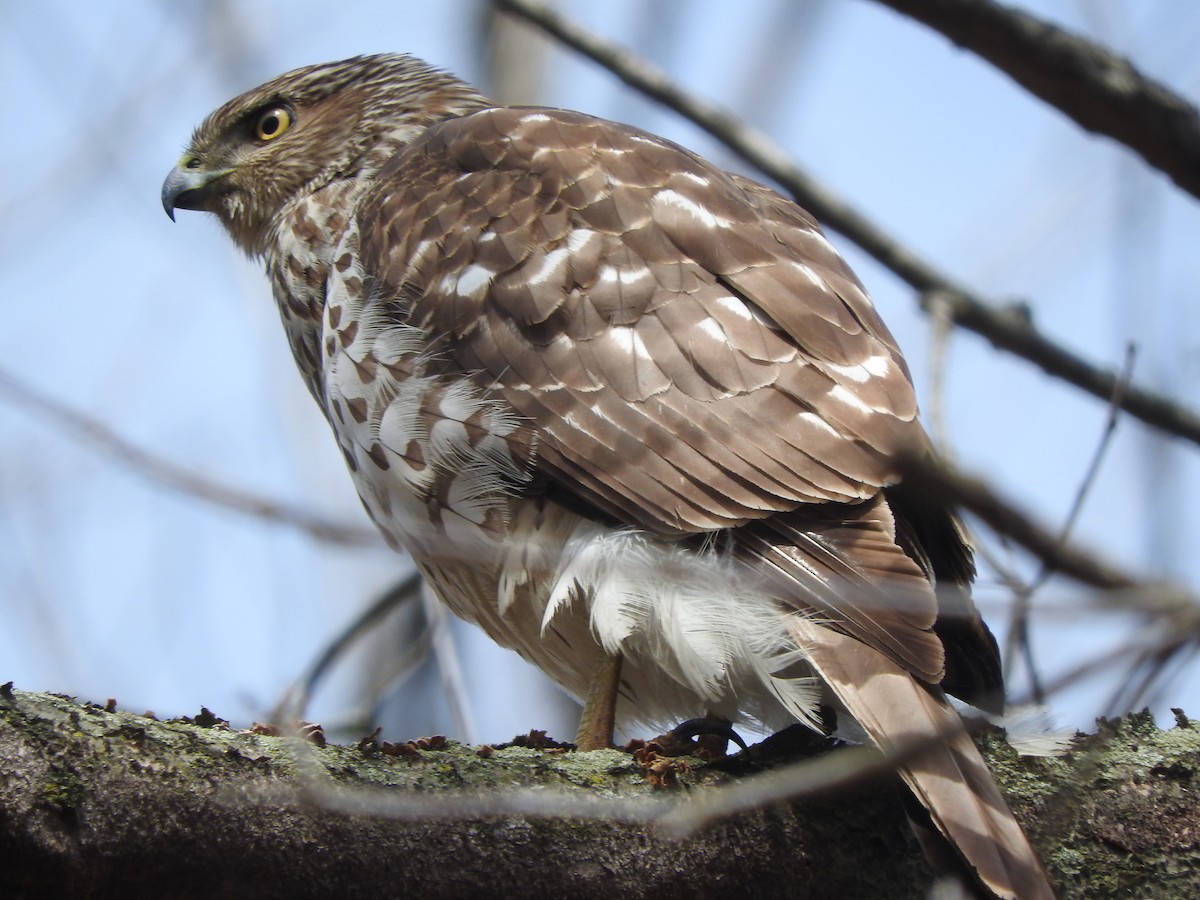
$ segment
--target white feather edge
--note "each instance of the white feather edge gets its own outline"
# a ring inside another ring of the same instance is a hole
[[[1052,713],[1047,707],[1039,705],[1026,705],[1011,708],[1000,716],[989,717],[989,721],[1005,730],[1007,741],[1019,755],[1031,757],[1058,757],[1069,751],[1077,735],[1076,729],[1059,727]]]
[[[608,654],[620,653],[636,667],[638,659],[653,660],[653,667],[715,713],[735,718],[739,711],[747,711],[750,719],[776,728],[798,720],[818,728],[821,686],[801,665],[803,658],[788,635],[787,621],[799,614],[787,612],[753,573],[714,548],[700,550],[663,543],[635,529],[613,531],[591,521],[581,521],[567,542],[542,615],[543,633],[561,614],[584,612],[572,606],[585,603],[593,635]],[[647,691],[637,691],[641,703],[649,699]]]

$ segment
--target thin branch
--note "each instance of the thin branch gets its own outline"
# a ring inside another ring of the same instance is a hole
[[[1168,175],[1183,190],[1200,198],[1200,113],[1194,105],[1165,86],[1143,75],[1130,61],[1089,40],[1021,10],[986,0],[875,0],[926,25],[992,64],[1034,95],[1061,111],[1085,130],[1110,137],[1139,154],[1146,163]]]
[[[1063,535],[1042,526],[1012,504],[999,497],[988,485],[923,456],[912,455],[901,459],[904,479],[919,491],[970,510],[994,530],[1016,542],[1039,558],[1049,570],[1061,573],[1089,585],[1104,589],[1091,600],[1093,607],[1136,613],[1146,620],[1139,634],[1118,650],[1080,664],[1042,689],[1050,695],[1065,686],[1100,671],[1112,671],[1123,657],[1133,659],[1130,672],[1112,702],[1134,703],[1159,679],[1167,663],[1200,645],[1200,600],[1185,589],[1168,583],[1154,583],[1134,576],[1065,540]],[[1139,670],[1143,677],[1134,679]]]
[[[933,292],[956,324],[987,339],[993,346],[1032,362],[1046,372],[1106,401],[1112,396],[1120,379],[1116,372],[1089,363],[1043,335],[1035,327],[1023,307],[995,308],[887,234],[844,200],[799,169],[779,147],[762,134],[741,124],[732,113],[686,92],[655,67],[634,54],[583,29],[537,0],[492,0],[499,8],[534,24],[613,73],[625,83],[692,121],[779,185],[826,226],[840,232],[918,291],[922,308],[928,311]],[[1121,407],[1131,415],[1155,427],[1200,445],[1200,414],[1160,394],[1132,386],[1125,392]]]
[[[426,582],[417,586],[430,634],[430,641],[444,696],[449,704],[451,716],[458,733],[468,740],[475,740],[478,733],[470,702],[470,695],[458,650],[450,624],[450,614]]]
[[[1126,355],[1120,378],[1111,398],[1108,413],[1102,433],[1060,531],[1060,541],[1065,543],[1070,537],[1086,499],[1098,476],[1100,468],[1111,444],[1120,420],[1122,395],[1132,381],[1136,357],[1136,346],[1129,342],[1126,349]],[[1034,591],[1049,579],[1054,571],[1044,562],[1042,568],[1031,584],[1030,591]]]
[[[1002,498],[984,481],[966,475],[944,463],[915,454],[901,456],[900,463],[905,483],[913,486],[918,494],[924,493],[944,499],[947,503],[967,509],[995,531],[1011,539],[1039,558],[1051,571],[1058,572],[1091,586],[1109,590],[1123,590],[1146,585],[1145,581],[1111,564],[1063,539],[1061,535],[1034,521],[1030,516]]]
[[[926,415],[927,423],[939,453],[945,456],[950,453],[951,445],[946,410],[947,365],[954,321],[942,304],[934,302],[926,309],[931,321],[929,399]]]
[[[1163,675],[1173,663],[1177,669],[1193,657],[1198,642],[1195,633],[1185,636],[1164,634],[1159,646],[1148,648],[1138,655],[1124,677],[1113,692],[1106,706],[1106,715],[1113,716],[1146,705],[1168,681]]]
[[[404,820],[475,819],[494,816],[614,821],[652,826],[672,840],[685,840],[713,824],[739,814],[808,797],[827,795],[893,776],[899,767],[945,740],[947,735],[941,731],[880,748],[870,745],[843,745],[823,753],[692,794],[683,799],[667,794],[644,796],[581,796],[578,791],[547,786],[503,788],[492,791],[466,793],[381,791],[378,785],[357,787],[331,777],[315,746],[300,737],[286,739],[300,779],[295,785],[271,786],[261,799],[290,801],[297,798],[320,808],[348,815]],[[968,730],[984,726],[983,720],[963,720]],[[238,790],[240,800],[248,797],[243,787]]]
[[[413,572],[387,590],[373,603],[360,613],[320,654],[297,684],[293,686],[277,706],[273,714],[273,722],[287,722],[303,718],[310,698],[325,675],[349,649],[399,607],[419,598],[421,589],[421,577],[418,572]]]
[[[213,480],[139,447],[121,436],[105,424],[73,409],[26,384],[7,372],[0,370],[0,388],[12,401],[51,423],[76,440],[89,445],[102,454],[124,465],[142,477],[224,508],[233,510],[261,519],[292,526],[319,540],[337,544],[364,546],[381,545],[381,539],[373,529],[333,522],[294,506],[265,498]]]
[[[1104,427],[1094,452],[1076,492],[1066,518],[1059,532],[1060,544],[1068,540],[1088,495],[1098,476],[1101,465],[1114,436],[1120,419],[1120,404],[1121,394],[1131,381],[1136,357],[1136,346],[1130,342],[1127,347],[1121,380],[1111,400]],[[1033,595],[1052,577],[1053,569],[1044,561],[1039,571],[1031,581],[1015,594],[1006,651],[1005,668],[1009,669],[1019,646],[1028,669],[1035,703],[1044,703],[1045,697],[1034,662],[1031,647],[1029,625],[1029,613]]]
[[[1138,591],[1115,591],[1095,595],[1087,600],[1087,612],[1097,608],[1101,613],[1117,610],[1138,612],[1147,620],[1140,633],[1132,636],[1117,647],[1096,655],[1091,655],[1050,680],[1044,689],[1050,697],[1071,686],[1118,670],[1122,672],[1120,683],[1106,705],[1107,714],[1116,715],[1140,705],[1153,682],[1160,679],[1165,666],[1172,661],[1182,664],[1200,647],[1200,609],[1194,600],[1169,587],[1151,586]],[[1009,699],[1010,705],[1020,706],[1034,701],[1030,695]]]

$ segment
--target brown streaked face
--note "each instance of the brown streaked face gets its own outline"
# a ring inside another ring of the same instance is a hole
[[[237,244],[251,256],[264,252],[274,219],[289,201],[323,187],[335,179],[356,177],[372,150],[402,135],[408,121],[416,126],[422,117],[416,113],[426,95],[463,93],[480,106],[483,100],[455,79],[407,56],[383,54],[296,69],[234,99],[210,114],[196,130],[182,157],[165,179],[162,190],[162,206],[173,219],[175,209],[203,210],[216,214]]]
[[[227,103],[207,117],[194,134],[182,157],[163,183],[162,204],[171,217],[175,209],[203,210],[216,214],[236,242],[249,254],[260,253],[272,219],[286,201],[307,185],[347,165],[354,143],[351,139],[361,119],[362,92],[353,90],[349,79],[314,80],[311,76],[319,66],[286,74]]]

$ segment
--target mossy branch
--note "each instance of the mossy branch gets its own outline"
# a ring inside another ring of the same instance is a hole
[[[659,788],[631,755],[614,750],[585,754],[513,746],[488,753],[450,743],[441,748],[385,753],[378,742],[322,747],[288,738],[234,731],[212,716],[166,722],[51,695],[6,690],[0,691],[0,865],[6,897],[95,896],[119,889],[126,897],[306,897],[717,896],[719,892],[816,898],[924,896],[930,878],[891,784],[875,781],[832,796],[810,796],[736,816],[685,840],[673,841],[653,824],[660,812],[749,775],[744,766],[693,761],[668,773],[677,783]],[[1163,732],[1144,714],[1101,725],[1098,735],[1081,736],[1068,756],[1052,759],[1019,759],[997,733],[983,739],[985,753],[1031,838],[1042,853],[1065,898],[1200,896],[1200,728],[1185,720]],[[577,802],[578,816],[561,815],[568,802]]]

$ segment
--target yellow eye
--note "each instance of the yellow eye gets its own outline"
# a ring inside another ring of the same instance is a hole
[[[280,107],[276,107],[263,112],[258,119],[255,130],[256,137],[263,141],[270,141],[280,136],[287,131],[291,124],[291,116],[287,109]]]

